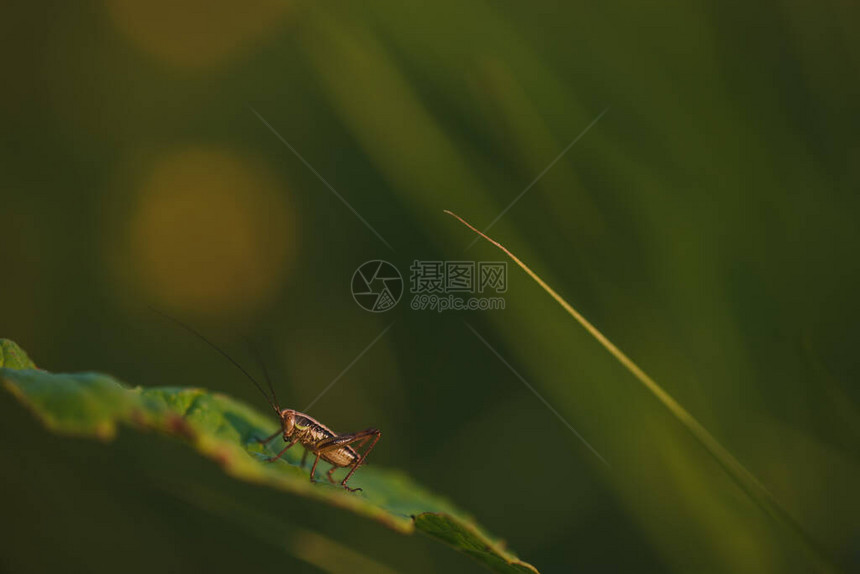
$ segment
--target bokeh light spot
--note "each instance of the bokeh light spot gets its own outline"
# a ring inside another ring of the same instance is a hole
[[[244,2],[221,0],[106,0],[106,6],[113,22],[130,40],[140,48],[163,61],[180,67],[201,68],[215,66],[245,51],[278,26],[289,7],[287,0],[251,0]]]
[[[169,153],[158,159],[141,183],[137,200],[128,225],[128,260],[133,280],[143,290],[145,298],[165,308],[187,314],[229,316],[254,311],[271,300],[283,282],[294,253],[294,222],[283,187],[272,173],[256,161],[222,149],[210,148],[190,148]]]

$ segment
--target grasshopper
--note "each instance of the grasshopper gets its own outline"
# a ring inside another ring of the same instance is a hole
[[[377,429],[370,428],[354,433],[338,434],[309,415],[290,409],[281,409],[276,393],[264,364],[256,357],[263,370],[271,397],[266,393],[256,379],[252,376],[235,360],[224,351],[190,326],[160,311],[152,309],[157,313],[174,322],[199,338],[227,359],[247,377],[262,395],[278,416],[281,428],[268,437],[253,439],[264,446],[281,435],[286,445],[277,455],[267,458],[266,462],[270,463],[279,459],[292,447],[298,443],[305,449],[301,463],[304,469],[308,453],[312,453],[315,457],[310,474],[311,483],[317,482],[315,478],[316,469],[320,459],[333,466],[325,473],[331,484],[337,484],[332,475],[338,468],[351,468],[339,485],[352,493],[363,489],[348,487],[347,482],[363,463],[380,438],[382,433]],[[363,453],[358,453],[369,441],[370,443]]]
[[[282,428],[268,437],[256,440],[265,445],[280,435],[287,444],[277,455],[267,458],[266,462],[274,462],[295,444],[300,443],[305,449],[301,464],[304,469],[308,452],[314,453],[315,457],[310,474],[310,482],[315,482],[315,472],[320,459],[332,465],[326,473],[327,478],[333,484],[337,484],[331,474],[338,469],[347,467],[351,468],[339,485],[351,492],[360,491],[362,488],[350,488],[346,483],[364,461],[381,436],[379,429],[370,428],[354,433],[338,434],[308,415],[291,409],[280,409],[275,401],[273,406],[280,419]],[[358,449],[362,448],[369,440],[370,444],[360,455]]]

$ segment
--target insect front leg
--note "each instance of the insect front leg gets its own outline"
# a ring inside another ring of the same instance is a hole
[[[318,452],[317,451],[313,466],[310,472],[310,481],[312,482],[316,482],[315,475],[316,468],[320,458],[321,454],[322,453]]]
[[[328,479],[332,484],[336,484],[336,483],[332,475],[339,467],[338,467],[334,465],[327,471],[326,475]]]
[[[297,440],[293,440],[284,447],[276,456],[267,458],[265,462],[273,462],[277,460],[283,456],[285,452],[297,443]]]
[[[282,434],[282,430],[279,429],[269,436],[264,438],[255,437],[253,440],[261,444],[266,444],[272,441],[278,436]]]

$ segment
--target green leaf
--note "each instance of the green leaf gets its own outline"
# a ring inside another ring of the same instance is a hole
[[[270,453],[254,439],[270,435],[278,428],[275,420],[225,395],[196,388],[165,387],[157,388],[130,388],[110,376],[95,373],[53,374],[36,369],[25,353],[11,341],[0,339],[0,381],[50,429],[59,434],[98,438],[105,441],[112,439],[120,426],[141,430],[154,430],[186,442],[203,455],[218,462],[225,472],[237,479],[260,484],[310,498],[366,516],[402,533],[423,532],[471,556],[497,573],[537,573],[534,567],[522,561],[483,531],[472,518],[444,499],[425,490],[403,473],[371,465],[362,467],[349,482],[351,486],[363,488],[363,492],[351,493],[322,480],[313,485],[308,479],[308,471],[300,467],[301,449],[291,449],[280,461],[270,464],[263,461]]]
[[[6,339],[0,339],[0,367],[4,367],[14,369],[22,369],[35,368],[34,364],[26,353],[18,345],[11,341]]]

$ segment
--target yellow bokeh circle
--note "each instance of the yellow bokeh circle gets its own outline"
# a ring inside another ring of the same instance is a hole
[[[106,0],[106,8],[115,27],[142,50],[171,65],[189,68],[207,68],[223,63],[251,48],[269,33],[278,27],[289,7],[288,0],[248,0],[240,2],[233,0]]]
[[[194,315],[234,315],[255,311],[271,301],[281,287],[294,255],[295,221],[288,203],[285,186],[260,162],[220,148],[195,147],[172,151],[157,158],[140,183],[127,226],[127,259],[123,263],[130,268],[131,277],[146,299],[166,309]]]

